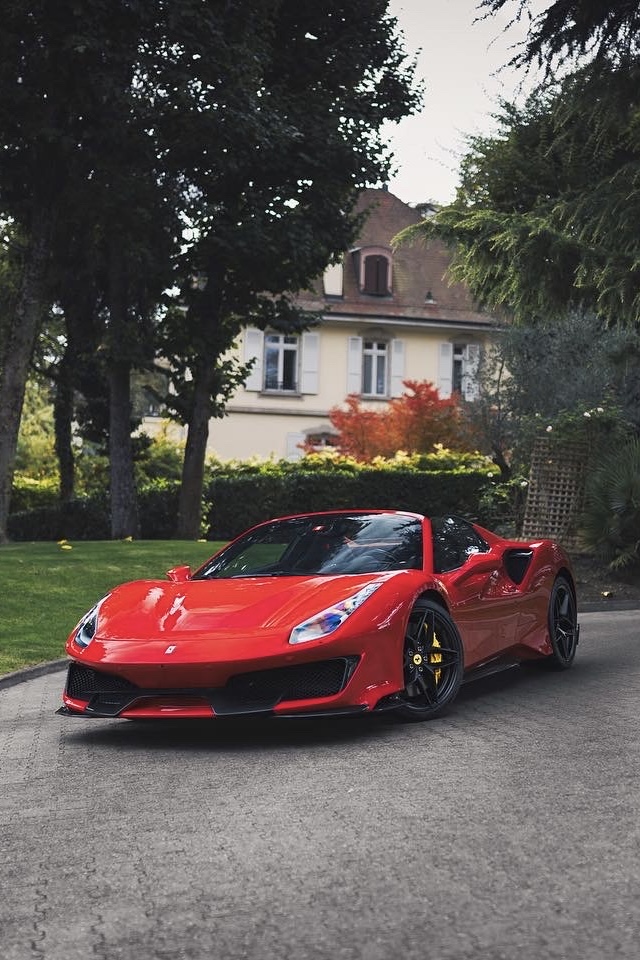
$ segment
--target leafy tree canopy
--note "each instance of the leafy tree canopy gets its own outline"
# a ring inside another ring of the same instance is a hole
[[[465,282],[482,305],[526,321],[544,320],[573,310],[599,314],[609,324],[640,325],[640,235],[636,229],[640,212],[640,6],[630,0],[616,2],[557,0],[540,12],[535,0],[482,0],[477,9],[486,16],[511,9],[515,20],[529,17],[528,37],[511,62],[518,66],[547,65],[546,80],[521,107],[502,102],[497,115],[497,134],[487,137],[470,137],[455,201],[408,235],[422,234],[439,236],[454,249],[453,277]],[[559,62],[574,69],[556,80],[553,73]]]
[[[461,168],[461,182],[454,203],[439,210],[437,216],[413,229],[412,234],[437,235],[454,249],[452,276],[467,283],[477,300],[487,307],[511,312],[519,319],[549,318],[575,308],[596,312],[610,323],[640,325],[640,235],[636,227],[640,217],[640,59],[622,65],[600,64],[597,70],[589,66],[535,92],[522,108],[503,103],[495,136],[469,138],[469,149]]]
[[[586,56],[601,57],[613,56],[624,59],[638,52],[638,32],[640,28],[640,8],[636,0],[556,0],[540,12],[537,0],[481,0],[479,10],[490,16],[502,10],[512,13],[512,22],[529,18],[528,36],[512,59],[512,64],[519,66],[551,64]]]
[[[130,525],[129,414],[129,368],[146,364],[157,347],[157,305],[163,291],[178,284],[185,295],[184,323],[166,327],[167,356],[188,358],[194,386],[185,388],[184,415],[199,444],[186,446],[189,459],[201,460],[208,416],[217,411],[242,372],[220,361],[246,317],[261,323],[292,320],[286,295],[305,286],[357,230],[354,205],[359,188],[386,178],[391,161],[379,134],[383,120],[398,120],[416,107],[420,95],[386,0],[319,0],[311,5],[294,0],[183,0],[177,5],[156,0],[120,4],[99,0],[22,5],[0,0],[0,214],[12,217],[25,233],[28,253],[19,286],[21,298],[10,326],[12,377],[0,376],[0,541],[3,535],[26,372],[37,333],[52,299],[63,305],[68,322],[68,360],[78,368],[87,356],[105,357],[108,377],[114,531]],[[189,490],[188,500],[199,503],[198,490]],[[180,235],[185,224],[191,231],[190,240]]]
[[[482,356],[478,372],[479,398],[466,406],[465,412],[477,434],[479,448],[489,450],[504,475],[527,470],[534,438],[546,430],[555,434],[582,435],[595,448],[605,436],[625,436],[631,427],[640,427],[640,334],[632,329],[610,329],[596,315],[572,312],[548,322],[504,324],[491,349]]]

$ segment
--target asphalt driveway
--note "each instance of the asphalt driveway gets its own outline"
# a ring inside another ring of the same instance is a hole
[[[574,669],[563,675],[519,668],[466,687],[448,716],[426,724],[400,725],[382,716],[349,721],[260,723],[83,721],[55,716],[64,675],[55,672],[0,690],[0,762],[1,844],[0,951],[4,959],[206,960],[360,960],[427,960],[596,960],[637,957],[640,928],[640,611],[582,614],[582,640]]]

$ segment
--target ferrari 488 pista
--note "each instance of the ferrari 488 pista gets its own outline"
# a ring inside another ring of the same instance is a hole
[[[519,542],[506,540],[457,516],[429,517],[408,512],[357,510],[300,515],[271,520],[254,527],[223,548],[194,573],[184,566],[170,570],[166,580],[141,580],[117,586],[86,613],[70,635],[66,648],[70,660],[61,713],[86,717],[133,718],[342,715],[391,710],[406,720],[424,720],[440,714],[454,699],[464,679],[517,662],[536,660],[558,669],[570,668],[578,643],[576,594],[570,562],[563,549],[552,541]]]

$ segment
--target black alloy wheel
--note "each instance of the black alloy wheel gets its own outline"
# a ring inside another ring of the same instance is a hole
[[[559,576],[554,583],[550,598],[548,618],[550,640],[552,648],[552,654],[544,661],[553,669],[568,669],[572,664],[577,650],[579,631],[577,620],[577,608],[573,589],[565,577]]]
[[[464,657],[462,641],[456,626],[445,609],[432,601],[421,599],[415,603],[408,621],[403,654],[403,664],[405,687],[400,696],[402,703],[396,713],[402,720],[413,721],[426,720],[441,714],[456,696],[462,682],[464,669]]]

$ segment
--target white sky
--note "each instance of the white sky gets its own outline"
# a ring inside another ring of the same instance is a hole
[[[405,37],[405,46],[410,54],[420,51],[417,74],[425,80],[424,106],[420,113],[388,127],[386,134],[394,153],[398,173],[389,180],[389,190],[406,203],[426,201],[446,202],[454,198],[460,156],[464,153],[464,136],[475,133],[489,133],[492,128],[491,115],[500,96],[508,100],[519,99],[518,90],[524,79],[522,73],[511,70],[499,70],[513,55],[512,46],[525,36],[525,26],[514,25],[505,35],[502,31],[517,8],[515,3],[504,13],[476,23],[478,0],[389,0],[389,12],[397,18]],[[538,0],[536,12],[549,6],[549,0]]]

